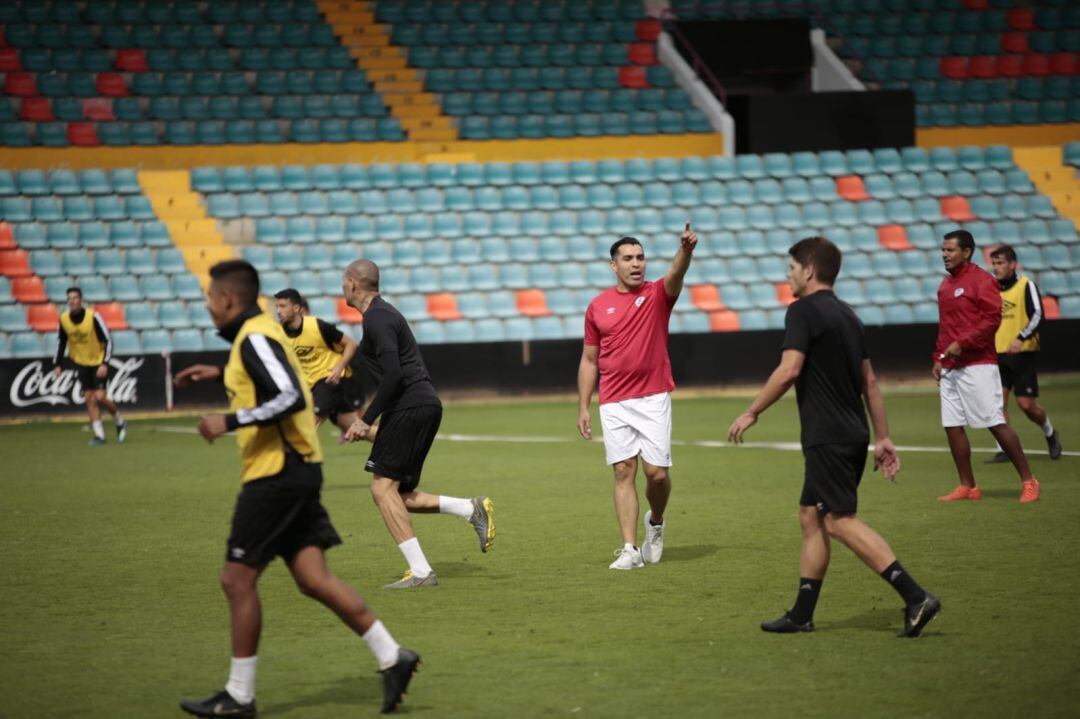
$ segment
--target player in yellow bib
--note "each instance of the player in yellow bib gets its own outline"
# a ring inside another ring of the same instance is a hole
[[[296,356],[313,397],[313,407],[318,427],[328,418],[344,432],[357,418],[356,410],[346,396],[341,380],[351,376],[350,363],[357,349],[356,342],[331,324],[304,312],[305,301],[297,290],[290,288],[275,293],[275,310],[283,328],[288,346]]]
[[[1038,402],[1038,387],[1036,359],[1040,344],[1038,329],[1044,316],[1041,297],[1035,283],[1030,278],[1017,273],[1017,256],[1014,248],[1008,245],[1000,245],[991,252],[991,260],[994,274],[999,284],[1002,302],[1002,317],[995,339],[999,368],[1003,389],[1005,420],[1009,421],[1007,409],[1010,389],[1015,395],[1018,406],[1030,420],[1041,428],[1046,439],[1050,458],[1057,461],[1063,453],[1060,439],[1045,410]],[[1008,462],[1008,458],[1000,447],[989,463]]]
[[[106,382],[108,375],[108,363],[111,358],[112,348],[111,338],[104,322],[92,309],[84,308],[81,289],[73,286],[67,290],[68,310],[62,313],[59,320],[57,334],[57,344],[53,360],[55,375],[59,376],[62,370],[61,363],[66,349],[69,357],[76,368],[78,380],[81,386],[94,436],[90,441],[90,445],[101,445],[106,443],[99,407],[103,407],[114,417],[119,443],[126,439],[127,426],[116,404],[106,395]]]

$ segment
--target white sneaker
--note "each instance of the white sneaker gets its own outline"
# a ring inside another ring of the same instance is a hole
[[[647,563],[656,563],[660,561],[663,552],[664,540],[664,531],[666,524],[666,520],[657,526],[651,525],[651,510],[647,510],[644,516],[645,538],[641,550],[643,561]]]
[[[635,548],[631,550],[624,547],[619,549],[615,550],[614,555],[617,559],[609,565],[609,569],[624,570],[630,570],[638,568],[643,568],[645,565],[641,555],[641,551]]]

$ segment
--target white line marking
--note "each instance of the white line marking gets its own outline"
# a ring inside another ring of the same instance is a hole
[[[476,435],[452,433],[439,433],[435,439],[444,441],[468,443],[574,443],[583,441],[578,438],[559,436]],[[672,445],[707,448],[764,449],[801,452],[803,448],[799,442],[745,442],[738,445],[723,441],[713,440],[673,440]],[[928,453],[949,453],[948,445],[936,446],[897,445],[897,450],[903,452]],[[192,427],[156,425],[149,428],[156,431],[184,434],[198,434],[197,429]],[[997,452],[996,448],[973,448],[972,453],[992,454]],[[1080,451],[1063,451],[1063,456],[1080,457]],[[602,443],[602,437],[595,437],[591,442]]]

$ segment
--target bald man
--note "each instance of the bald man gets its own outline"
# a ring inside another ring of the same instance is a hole
[[[437,576],[427,560],[413,531],[410,513],[446,513],[467,519],[477,533],[481,552],[487,552],[492,545],[495,532],[492,501],[483,495],[469,499],[435,495],[417,491],[424,462],[440,426],[442,406],[408,324],[400,312],[379,295],[379,268],[369,260],[358,260],[349,265],[343,276],[343,292],[346,303],[363,314],[363,333],[359,353],[368,371],[378,384],[378,390],[362,416],[344,434],[347,442],[365,439],[374,423],[381,416],[378,432],[364,469],[373,474],[371,492],[390,533],[409,566],[401,580],[385,585],[388,589],[407,589],[438,585]]]

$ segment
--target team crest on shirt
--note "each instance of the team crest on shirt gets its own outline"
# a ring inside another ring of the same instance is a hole
[[[607,308],[606,309],[606,314],[610,315],[615,314],[617,308],[613,307],[609,307]]]
[[[954,298],[962,296],[964,293],[964,289],[962,286],[961,288],[957,288],[954,292]]]
[[[640,307],[644,302],[646,298],[644,295],[638,297],[635,301],[635,307]]]

